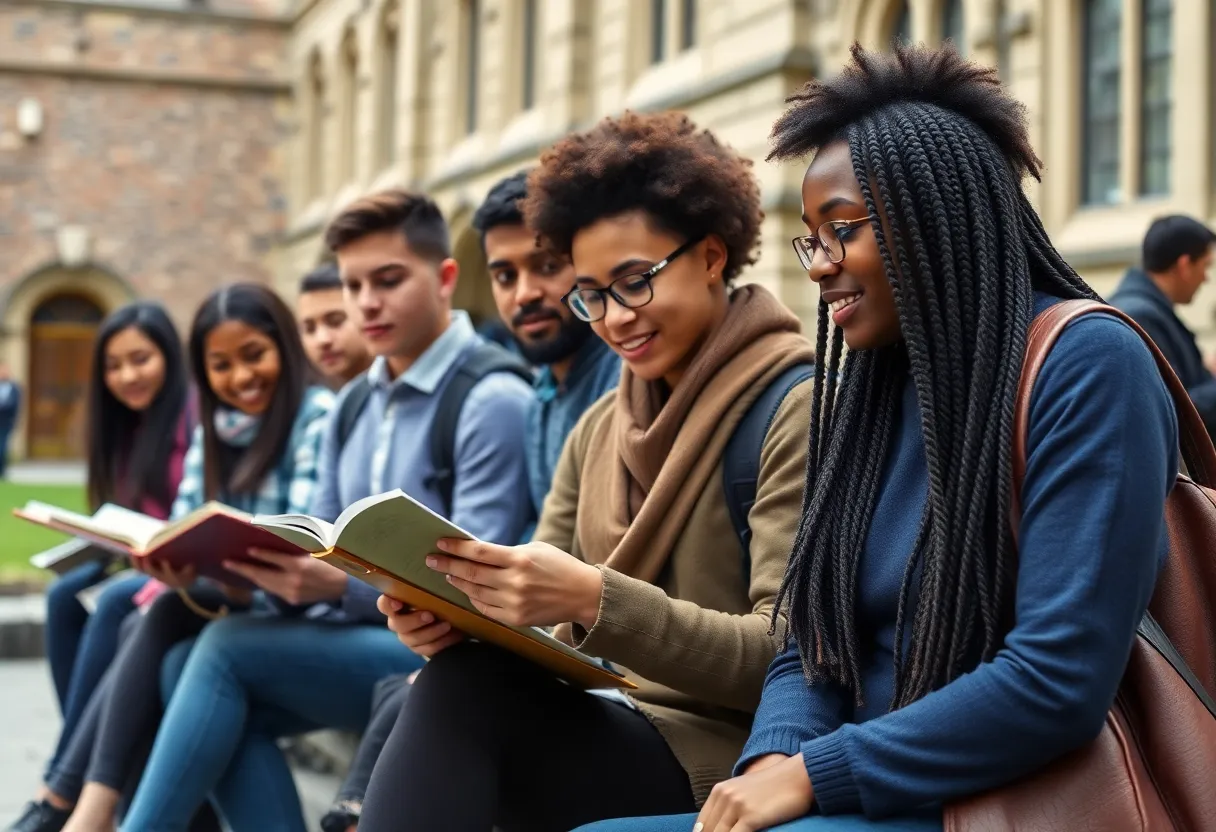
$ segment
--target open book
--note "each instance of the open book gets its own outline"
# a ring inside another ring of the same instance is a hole
[[[30,522],[65,533],[102,548],[134,559],[153,558],[179,568],[192,564],[199,575],[214,578],[234,586],[249,587],[249,582],[221,566],[224,560],[248,561],[247,549],[260,548],[291,554],[306,554],[309,550],[302,546],[286,544],[279,536],[251,525],[249,515],[215,502],[208,503],[177,521],[167,522],[111,504],[104,505],[90,516],[36,501],[30,501],[22,508],[14,509],[15,515]]]
[[[437,551],[434,545],[439,538],[476,539],[471,535],[398,489],[361,500],[348,507],[333,524],[303,515],[256,516],[252,524],[271,531],[290,543],[307,550],[393,598],[418,609],[430,611],[472,637],[504,647],[551,670],[561,678],[585,688],[635,688],[627,679],[605,668],[599,660],[580,653],[539,628],[509,626],[479,613],[465,595],[424,564],[426,556]]]
[[[74,538],[30,556],[29,562],[32,566],[62,575],[85,563],[96,560],[107,560],[113,557],[112,553],[85,540]]]

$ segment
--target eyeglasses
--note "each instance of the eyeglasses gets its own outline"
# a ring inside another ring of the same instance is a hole
[[[699,243],[704,237],[696,237],[687,241],[664,259],[642,272],[624,275],[614,280],[605,288],[587,287],[575,287],[561,299],[575,316],[588,323],[602,320],[607,312],[608,296],[625,308],[635,309],[647,305],[653,298],[652,281],[666,266]]]
[[[792,243],[803,267],[809,271],[813,266],[813,260],[816,249],[821,247],[830,263],[841,263],[845,256],[844,241],[851,236],[853,227],[870,220],[869,216],[851,220],[835,220],[824,223],[817,229],[817,233],[794,238]]]

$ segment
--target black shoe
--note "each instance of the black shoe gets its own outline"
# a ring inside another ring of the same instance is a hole
[[[17,821],[7,828],[6,832],[60,832],[66,824],[71,814],[70,810],[58,809],[46,801],[28,803]]]

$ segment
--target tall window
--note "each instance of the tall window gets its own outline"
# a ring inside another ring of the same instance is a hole
[[[466,105],[465,118],[465,129],[467,134],[474,134],[478,128],[479,66],[481,4],[479,0],[468,0],[466,22],[466,54],[465,67],[466,79],[465,101]]]
[[[354,180],[356,153],[356,131],[358,84],[358,51],[354,33],[350,30],[344,39],[342,47],[340,88],[341,102],[341,122],[340,129],[341,141],[339,151],[341,182],[346,183]]]
[[[398,11],[396,3],[390,3],[380,30],[379,64],[377,73],[380,93],[378,104],[377,149],[376,158],[379,168],[390,166],[396,159],[396,137],[398,78],[400,69],[399,60],[399,34]]]
[[[966,43],[963,8],[964,0],[946,0],[943,8],[942,31],[943,40],[951,41],[961,54],[966,52]]]
[[[650,60],[652,64],[662,63],[666,55],[666,0],[651,0],[651,12],[650,31],[651,39]]]
[[[523,10],[522,28],[524,52],[523,61],[522,94],[522,108],[526,111],[532,109],[536,102],[537,64],[538,57],[536,48],[537,30],[537,7],[536,0],[525,0]]]
[[[1120,56],[1121,0],[1086,0],[1084,12],[1084,55],[1082,197],[1085,204],[1109,204],[1119,201],[1120,127]]]
[[[896,14],[895,21],[892,31],[892,41],[899,43],[906,44],[911,43],[911,22],[910,11],[906,0],[900,0],[898,10]]]
[[[683,0],[681,12],[681,49],[686,50],[696,46],[697,9],[698,0]]]
[[[1164,195],[1169,192],[1171,160],[1171,135],[1170,126],[1172,111],[1171,93],[1172,53],[1172,0],[1142,0],[1142,83],[1140,109],[1141,123],[1140,193],[1146,196]]]
[[[309,100],[305,160],[305,184],[306,198],[311,200],[322,196],[324,191],[323,169],[325,157],[324,139],[326,130],[327,112],[325,80],[320,56],[314,56],[309,69],[308,88]]]

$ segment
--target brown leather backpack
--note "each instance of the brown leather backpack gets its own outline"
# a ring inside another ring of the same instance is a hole
[[[1125,313],[1090,300],[1060,302],[1041,313],[1031,325],[1017,398],[1014,435],[1014,528],[1020,516],[1018,498],[1026,461],[1026,436],[1032,388],[1049,350],[1067,325],[1080,316],[1100,311],[1125,321],[1148,343],[1171,394],[1179,420],[1182,458],[1189,476],[1180,474],[1165,506],[1170,548],[1118,691],[1099,738],[1018,782],[946,806],[945,832],[1059,832],[1065,829],[1109,832],[1212,832],[1216,825],[1216,635],[1216,450],[1186,391],[1152,340]]]

